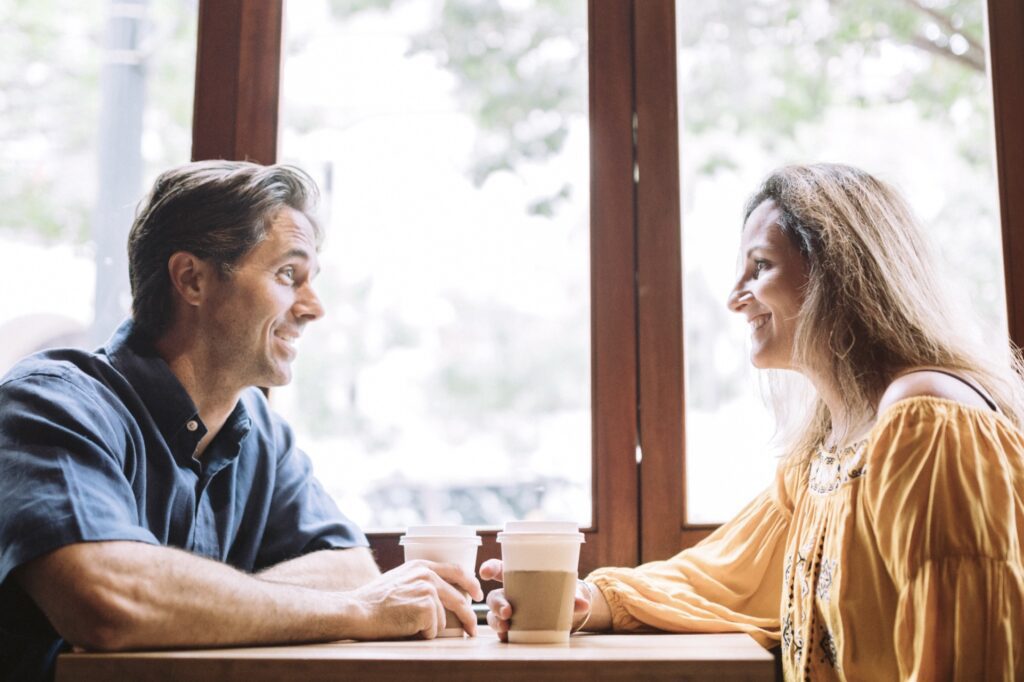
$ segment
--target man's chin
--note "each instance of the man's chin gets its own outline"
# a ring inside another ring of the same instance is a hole
[[[268,388],[281,387],[289,384],[292,380],[292,371],[290,365],[280,365],[275,367],[264,376],[259,384],[260,388]]]

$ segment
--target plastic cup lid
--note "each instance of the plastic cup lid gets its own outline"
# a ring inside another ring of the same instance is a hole
[[[464,543],[468,542],[475,545],[481,545],[482,539],[476,534],[476,530],[473,526],[451,525],[422,525],[418,526],[409,526],[404,535],[400,537],[400,546],[412,542],[443,542],[441,541]]]
[[[563,541],[568,540],[585,541],[585,535],[579,531],[579,524],[575,522],[555,521],[511,521],[506,523],[503,531],[497,534],[497,542],[521,539]]]

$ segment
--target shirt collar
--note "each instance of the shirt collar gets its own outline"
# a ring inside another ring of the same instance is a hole
[[[108,356],[112,365],[123,375],[137,393],[167,442],[185,459],[190,460],[196,446],[207,430],[199,418],[197,408],[186,390],[157,351],[151,336],[129,319],[118,327],[101,351]],[[251,421],[242,400],[239,401],[216,439],[233,446],[228,449],[237,455],[240,442],[249,432]]]

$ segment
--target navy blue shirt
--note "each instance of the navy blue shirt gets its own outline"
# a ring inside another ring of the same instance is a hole
[[[10,577],[11,570],[52,550],[74,543],[125,540],[180,548],[252,572],[319,549],[367,546],[366,537],[336,506],[312,474],[308,457],[295,447],[292,430],[269,409],[261,391],[249,388],[199,460],[193,456],[206,430],[190,397],[147,338],[127,320],[100,351],[53,350],[21,360],[0,382],[0,679],[30,679],[51,676],[56,655],[66,646],[40,611]]]

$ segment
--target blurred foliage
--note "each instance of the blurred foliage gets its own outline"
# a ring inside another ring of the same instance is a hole
[[[927,117],[946,116],[949,106],[962,97],[987,97],[983,76],[985,69],[983,2],[973,0],[816,0],[768,1],[704,0],[678,3],[677,12],[683,16],[678,48],[693,55],[692,69],[685,75],[693,103],[687,117],[688,132],[696,135],[732,120],[735,132],[760,131],[768,146],[776,136],[791,137],[797,125],[818,120],[835,101],[829,67],[879,54],[885,45],[910,46],[940,58],[907,79],[896,79],[876,95],[865,94],[857,103],[865,108],[886,101],[911,99]],[[537,0],[509,4],[487,0],[440,0],[435,25],[414,38],[410,54],[428,53],[456,78],[460,106],[473,115],[480,131],[470,175],[478,185],[497,170],[514,170],[524,162],[542,160],[561,152],[567,131],[567,119],[587,101],[585,0]],[[407,0],[333,0],[331,7],[337,19],[346,19],[362,11],[385,11]],[[530,209],[543,215],[553,215],[559,195],[539,199]],[[768,64],[758,56],[768,44],[776,55]],[[544,120],[546,126],[521,125],[531,117]],[[991,158],[978,158],[977,163],[991,163]]]
[[[9,2],[0,4],[0,148],[4,149],[0,163],[0,198],[6,209],[0,228],[24,231],[45,239],[83,240],[87,234],[90,198],[69,187],[60,164],[39,162],[37,149],[46,148],[79,155],[87,151],[94,135],[98,103],[99,60],[93,48],[103,19],[100,4],[84,5],[74,0],[40,0],[36,2]]]
[[[858,104],[868,107],[883,100],[910,99],[928,117],[944,116],[956,100],[988,96],[976,75],[984,72],[984,3],[973,0],[794,0],[790,2],[737,2],[729,0],[681,3],[680,49],[694,53],[687,89],[698,106],[687,103],[689,133],[697,134],[731,120],[736,132],[759,129],[770,146],[775,136],[792,136],[796,125],[818,119],[833,102],[829,64],[878,53],[886,44],[909,45],[940,58],[909,78],[896,79],[878,95],[863,97]],[[459,105],[474,117],[479,133],[469,174],[478,186],[493,173],[544,160],[562,152],[570,119],[587,102],[585,0],[539,0],[510,3],[479,0],[440,0],[435,24],[414,38],[409,53],[430,55],[456,78]],[[46,156],[76,159],[89,152],[96,132],[102,33],[108,2],[63,0],[38,0],[0,4],[0,140],[7,149],[0,178],[0,197],[10,209],[0,228],[30,231],[45,238],[80,241],[87,236],[89,194],[65,184],[61,164],[39,164],[39,154],[18,155],[24,144],[44,134]],[[152,3],[146,65],[159,87],[151,87],[147,125],[160,129],[146,160],[156,168],[171,160],[164,150],[188,143],[194,56],[195,0],[178,0]],[[331,0],[331,13],[340,21],[368,11],[385,12],[408,0]],[[534,214],[552,217],[573,188],[566,185],[551,195],[539,197],[526,208]],[[975,164],[992,163],[980,145],[962,144],[964,154]],[[767,66],[752,56],[761,45],[771,44],[779,56]],[[319,117],[312,115],[306,127],[315,128]]]
[[[568,120],[584,111],[587,89],[586,2],[579,0],[542,0],[520,3],[513,9],[501,2],[473,0],[444,0],[431,28],[414,37],[409,54],[429,54],[455,77],[458,106],[473,117],[478,133],[473,162],[467,172],[478,187],[493,173],[504,170],[514,171],[524,163],[543,161],[561,152],[568,134]],[[363,10],[384,10],[406,0],[362,0],[357,3],[335,0],[331,5],[335,18],[344,19]],[[552,216],[572,188],[564,187],[552,195],[538,198],[526,209],[532,214]]]
[[[96,140],[99,128],[100,82],[105,55],[103,46],[107,20],[113,0],[17,0],[0,4],[0,150],[0,197],[7,209],[0,223],[0,230],[15,232],[48,242],[83,243],[89,239],[96,192]],[[140,141],[149,174],[186,160],[191,141],[191,124],[196,44],[197,0],[152,0],[148,5],[140,67],[147,71],[146,139]]]

